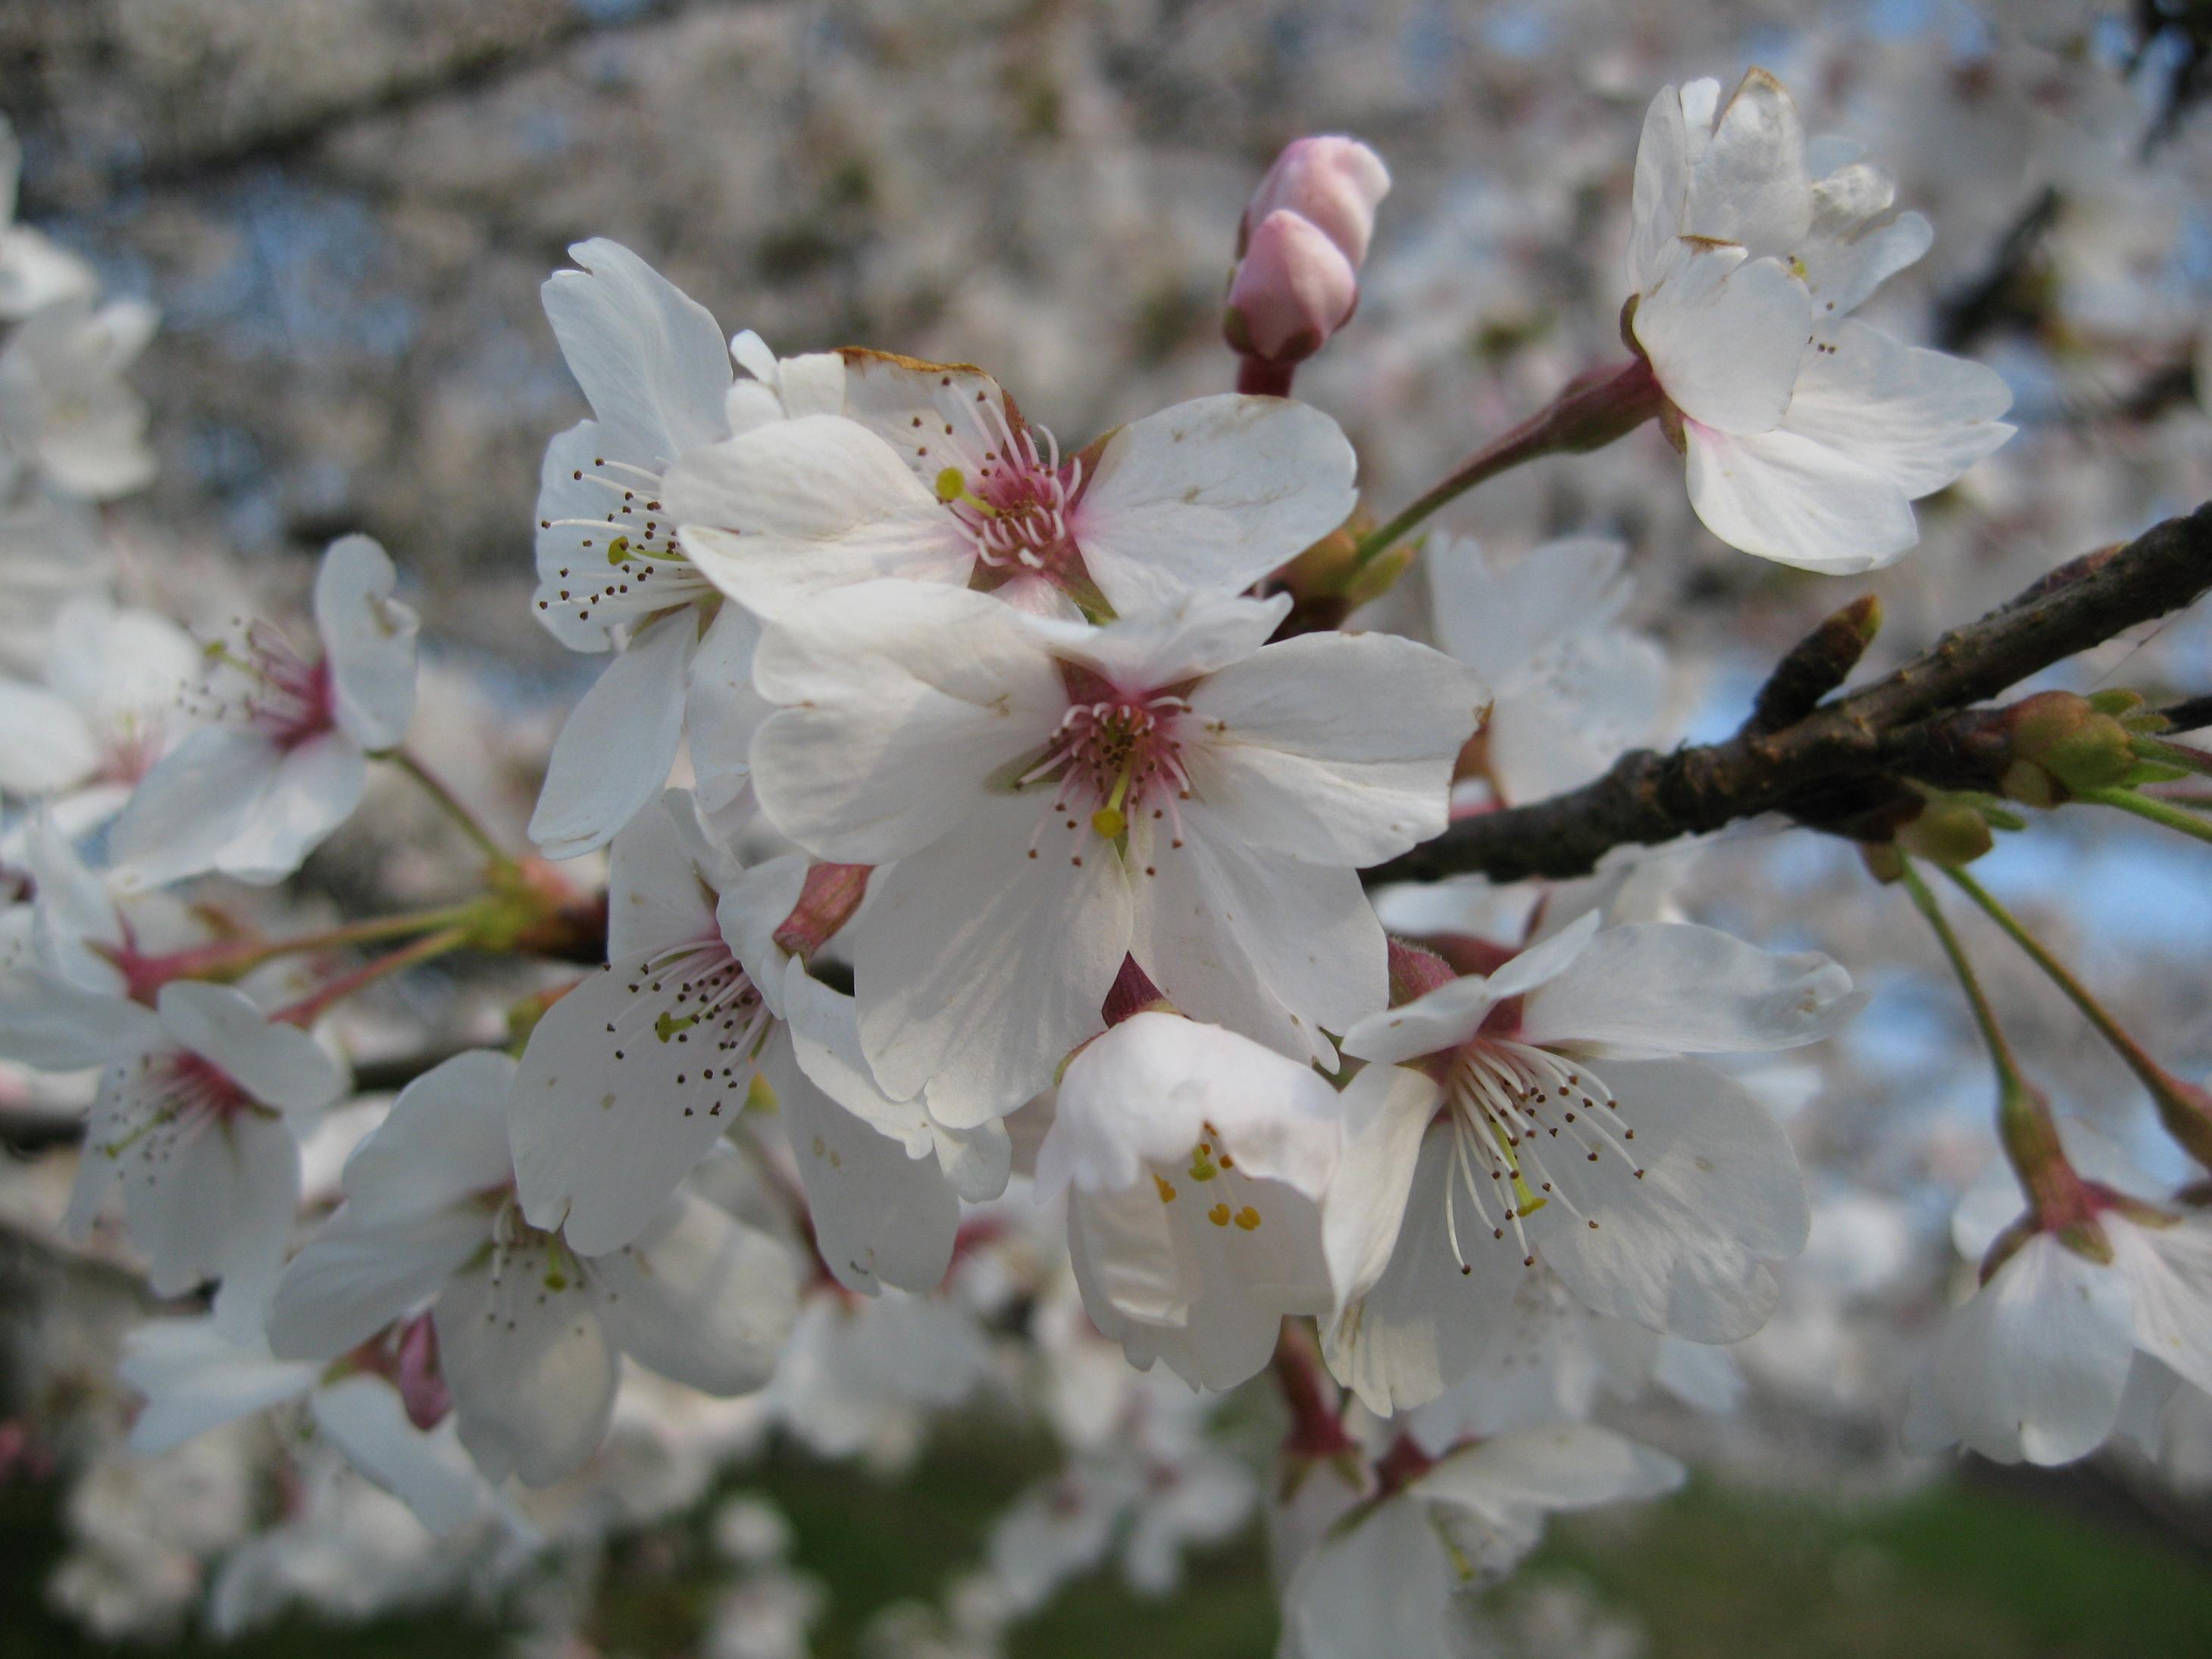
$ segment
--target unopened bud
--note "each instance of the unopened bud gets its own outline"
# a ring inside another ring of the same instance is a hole
[[[1895,831],[1895,846],[1904,853],[1941,865],[1955,866],[1967,864],[1988,853],[1994,844],[1990,823],[1971,802],[1938,795],[1930,797],[1923,811]]]
[[[426,1433],[435,1427],[452,1410],[452,1398],[440,1366],[436,1334],[430,1314],[425,1312],[401,1328],[397,1346],[395,1381],[408,1419],[416,1428]]]
[[[1357,273],[1343,252],[1316,225],[1287,210],[1279,210],[1264,218],[1251,234],[1246,253],[1234,272],[1224,314],[1224,337],[1241,354],[1274,362],[1294,362],[1312,356],[1350,317],[1358,298]]]
[[[1224,337],[1250,364],[1269,365],[1280,373],[1244,377],[1266,390],[1272,380],[1287,386],[1287,367],[1313,355],[1352,314],[1358,300],[1358,274],[1371,236],[1376,207],[1390,188],[1388,170],[1372,150],[1349,137],[1323,137],[1297,140],[1285,149],[1265,176],[1240,220],[1237,254],[1224,316]]]
[[[800,898],[788,916],[773,932],[774,943],[786,952],[808,959],[848,921],[865,897],[872,866],[817,863],[811,865],[804,879]]]
[[[2126,777],[2136,763],[2130,731],[2112,714],[2099,711],[2086,699],[2068,692],[2052,691],[2030,697],[2007,711],[2005,720],[2015,759],[2039,769],[2062,790],[2074,793],[2116,785]],[[2008,773],[2007,793],[2038,805],[2034,781]]]
[[[1451,967],[1442,957],[1429,950],[1394,937],[1387,940],[1389,1001],[1393,1008],[1415,1001],[1458,976]]]

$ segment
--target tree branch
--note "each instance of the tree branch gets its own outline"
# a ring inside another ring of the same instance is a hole
[[[1905,777],[1950,787],[1991,787],[1998,741],[1990,714],[1971,707],[2057,662],[2192,602],[2212,586],[2212,502],[2185,517],[2164,521],[2136,540],[2070,560],[1982,619],[1947,633],[1931,649],[1868,686],[1818,707],[1780,729],[1763,730],[1755,720],[1727,742],[1670,752],[1631,751],[1592,784],[1544,801],[1468,817],[1403,857],[1364,872],[1370,883],[1480,873],[1497,881],[1584,875],[1615,846],[1656,845],[1772,811],[1843,834],[1876,822]]]

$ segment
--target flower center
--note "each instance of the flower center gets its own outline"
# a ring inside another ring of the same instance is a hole
[[[715,591],[684,553],[661,500],[662,475],[658,470],[596,456],[591,471],[573,470],[570,482],[604,492],[605,509],[600,515],[540,520],[539,530],[568,529],[579,532],[575,560],[556,568],[554,580],[541,580],[538,607],[543,612],[557,605],[584,623],[598,616],[603,623],[639,619],[702,598]]]
[[[1070,514],[1082,483],[1084,467],[1079,459],[1062,464],[1055,439],[1048,429],[1012,418],[996,404],[986,400],[967,406],[967,414],[979,428],[984,448],[972,474],[958,466],[944,467],[933,480],[935,493],[961,526],[975,548],[981,586],[994,586],[1023,574],[1041,575],[1067,592],[1089,595],[1093,590],[1070,525]]]
[[[1064,819],[1066,829],[1080,831],[1083,813],[1093,835],[1124,845],[1133,822],[1146,817],[1170,822],[1172,847],[1182,846],[1179,802],[1189,796],[1189,779],[1183,758],[1179,726],[1190,705],[1182,697],[1169,692],[1128,693],[1112,687],[1085,671],[1066,668],[1074,697],[1040,759],[1019,781],[1023,787],[1050,780],[1054,785],[1052,816]]]
[[[278,1115],[250,1097],[228,1073],[203,1056],[179,1048],[143,1054],[134,1064],[137,1074],[127,1086],[132,1100],[123,1133],[98,1146],[100,1151],[112,1159],[134,1151],[147,1168],[148,1182],[180,1145],[191,1140],[211,1125],[221,1125],[248,1114],[272,1119]]]
[[[1587,1166],[1615,1157],[1640,1180],[1645,1173],[1626,1146],[1635,1133],[1621,1118],[1619,1103],[1601,1078],[1541,1048],[1510,1039],[1479,1036],[1455,1052],[1445,1083],[1446,1108],[1453,1133],[1453,1168],[1447,1186],[1447,1232],[1463,1274],[1474,1271],[1457,1227],[1456,1207],[1462,1192],[1478,1219],[1498,1242],[1512,1229],[1524,1267],[1534,1264],[1522,1220],[1555,1199],[1595,1229],[1600,1224],[1586,1212],[1595,1206],[1576,1199],[1587,1180]]]
[[[1161,1204],[1172,1205],[1182,1193],[1177,1182],[1185,1180],[1212,1202],[1202,1208],[1206,1220],[1214,1227],[1255,1233],[1264,1224],[1256,1183],[1243,1176],[1217,1128],[1209,1122],[1201,1125],[1203,1138],[1194,1145],[1188,1164],[1170,1174],[1155,1170],[1152,1177]]]
[[[606,1029],[615,1061],[623,1061],[635,1044],[655,1043],[696,1053],[698,1069],[678,1073],[676,1083],[689,1091],[695,1080],[699,1093],[678,1093],[678,1100],[712,1097],[708,1115],[720,1115],[729,1094],[736,1092],[739,1105],[751,1081],[752,1067],[774,1029],[774,1017],[725,941],[717,935],[612,965],[606,971],[626,975],[623,982],[631,1000]],[[684,1103],[682,1115],[692,1117],[697,1108]]]
[[[214,702],[207,712],[213,720],[246,727],[284,751],[297,748],[333,729],[335,718],[330,669],[326,660],[307,661],[274,628],[257,620],[234,640],[216,640],[203,648],[222,683],[211,678],[208,694]]]

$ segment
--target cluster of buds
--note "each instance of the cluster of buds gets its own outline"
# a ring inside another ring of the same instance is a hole
[[[1391,186],[1382,160],[1364,144],[1344,137],[1316,137],[1297,139],[1286,147],[1264,176],[1240,221],[1237,253],[1224,314],[1224,337],[1241,357],[1239,390],[1279,396],[1287,392],[1295,365],[1315,354],[1352,315],[1358,300],[1358,272],[1369,246],[1376,208]]]
[[[2028,698],[2004,711],[2004,724],[2011,759],[2001,785],[2006,797],[2045,810],[2091,790],[2170,779],[2183,774],[2152,763],[2148,776],[2136,739],[2165,730],[2165,718],[2146,708],[2138,694],[2111,690],[2087,698],[2063,691],[2045,692]]]

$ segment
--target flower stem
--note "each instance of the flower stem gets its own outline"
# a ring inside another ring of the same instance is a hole
[[[469,943],[473,930],[470,927],[464,925],[444,928],[365,963],[270,1017],[307,1029],[334,1004],[380,980],[427,962]]]
[[[2165,1070],[2073,975],[2012,914],[1963,869],[1947,866],[1943,872],[1995,921],[2063,993],[2139,1079],[2151,1096],[2167,1133],[2198,1162],[2212,1169],[2212,1094],[2176,1079]]]
[[[1272,1365],[1292,1422],[1284,1449],[1302,1456],[1316,1460],[1338,1457],[1356,1449],[1345,1428],[1334,1383],[1328,1380],[1315,1335],[1302,1320],[1293,1317],[1284,1320]]]
[[[392,750],[386,757],[412,777],[491,861],[501,864],[513,864],[513,858],[495,840],[477,817],[410,750],[404,748]]]
[[[1998,1076],[1997,1132],[2006,1156],[2045,1225],[2062,1224],[2082,1206],[2079,1181],[2063,1152],[2046,1097],[2027,1078],[1998,1022],[1961,944],[1912,861],[1903,860],[1901,878],[1912,900],[1936,933],[1966,996]]]
[[[144,957],[120,955],[113,958],[129,983],[132,997],[150,1004],[163,985],[183,978],[229,981],[266,963],[287,956],[346,948],[432,932],[466,922],[478,914],[481,900],[434,908],[362,920],[307,933],[275,939],[258,938],[223,939],[161,955]]]
[[[2209,843],[2212,843],[2212,823],[2182,807],[2130,788],[2102,787],[2074,791],[2074,799],[2111,806]]]
[[[1355,570],[1382,554],[1431,515],[1475,486],[1528,461],[1558,453],[1583,453],[1606,446],[1659,413],[1664,401],[1648,361],[1640,356],[1614,369],[1589,372],[1571,383],[1551,405],[1493,441],[1388,522],[1359,540],[1351,562]]]

